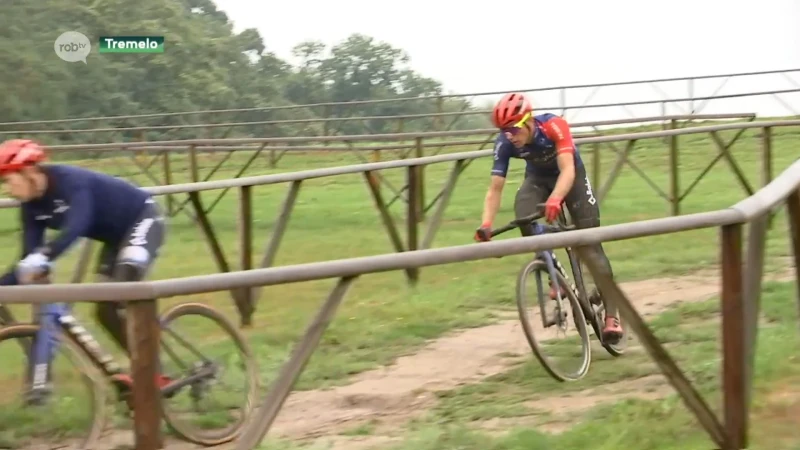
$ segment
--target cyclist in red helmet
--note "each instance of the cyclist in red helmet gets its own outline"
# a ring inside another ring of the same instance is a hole
[[[492,112],[492,123],[502,132],[496,137],[490,185],[485,200],[480,230],[490,230],[500,205],[504,185],[511,157],[526,160],[525,177],[515,196],[515,215],[521,217],[534,214],[537,204],[545,203],[545,219],[550,222],[556,219],[565,203],[576,228],[596,227],[600,225],[600,212],[579,151],[573,140],[569,125],[562,117],[549,113],[534,115],[532,104],[523,93],[508,93],[498,101]],[[612,343],[616,342],[624,335],[615,305],[607,303],[603,334],[605,339]],[[611,266],[600,243],[591,247],[611,273]],[[532,235],[531,229],[521,229],[522,236]],[[482,233],[476,232],[476,240],[481,240]],[[555,298],[556,292],[551,290],[550,297]]]
[[[138,281],[143,279],[157,257],[164,239],[165,229],[164,218],[157,204],[147,192],[124,180],[75,166],[51,164],[40,164],[47,158],[44,149],[35,141],[23,139],[11,139],[0,144],[0,178],[11,196],[20,201],[23,237],[21,261],[0,278],[0,286],[31,283],[49,272],[54,261],[82,237],[103,243],[97,267],[98,278],[104,281]],[[96,307],[97,319],[121,347],[128,351],[123,305],[101,301]],[[118,374],[113,380],[130,386],[133,382],[128,374]],[[61,230],[59,234],[45,243],[45,229]],[[158,381],[162,386],[170,383],[166,377],[160,377]]]

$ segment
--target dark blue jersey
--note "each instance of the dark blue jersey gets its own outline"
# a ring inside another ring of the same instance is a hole
[[[21,204],[20,209],[23,233],[23,257],[38,248],[45,248],[51,260],[55,260],[81,237],[87,238],[109,244],[115,244],[121,241],[135,222],[147,203],[153,201],[149,193],[124,180],[78,167],[62,165],[42,165],[41,169],[47,175],[48,185],[42,197]],[[0,285],[16,284],[16,277],[12,271],[0,278]],[[61,230],[59,234],[49,242],[44,243],[45,229]]]
[[[573,141],[569,126],[563,118],[549,113],[534,116],[533,137],[532,142],[518,149],[508,139],[503,132],[496,138],[494,150],[494,160],[491,174],[503,177],[507,175],[511,157],[526,160],[526,173],[535,175],[551,177],[557,177],[560,172],[557,162],[557,154],[565,152],[570,152],[574,154],[576,168],[584,166],[577,147]]]

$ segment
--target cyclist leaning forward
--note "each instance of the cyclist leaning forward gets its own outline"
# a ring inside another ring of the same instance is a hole
[[[28,284],[49,272],[53,262],[82,236],[103,243],[96,270],[99,281],[139,281],[144,279],[157,256],[165,236],[165,222],[159,207],[149,194],[128,182],[108,175],[73,166],[50,164],[39,164],[47,158],[44,150],[35,140],[13,139],[0,144],[0,177],[10,195],[21,202],[20,208],[23,234],[21,262],[0,278],[0,285]],[[123,305],[115,302],[98,302],[96,308],[96,318],[119,345],[129,354]],[[112,379],[129,387],[133,381],[128,374],[120,373]],[[57,236],[45,244],[45,229],[62,230]],[[160,375],[157,382],[162,387],[171,381],[166,377]]]
[[[545,203],[545,219],[549,222],[556,220],[565,202],[576,228],[587,228],[600,226],[599,209],[577,147],[573,141],[569,126],[563,118],[549,113],[534,115],[532,105],[522,93],[509,93],[500,99],[493,109],[492,122],[501,131],[495,142],[490,184],[485,200],[480,230],[490,231],[501,202],[502,193],[511,157],[526,160],[525,178],[516,194],[514,209],[517,218],[534,214],[538,204]],[[610,342],[617,342],[623,335],[616,306],[606,301],[606,315],[602,338]],[[611,266],[601,244],[590,246],[611,274]],[[532,236],[532,229],[524,227],[520,230],[523,236]],[[550,296],[555,299],[556,292],[551,289]],[[476,233],[476,240],[480,240],[480,233]]]

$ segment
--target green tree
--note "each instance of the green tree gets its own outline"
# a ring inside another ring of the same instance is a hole
[[[323,117],[360,117],[423,114],[439,110],[458,110],[467,105],[455,101],[437,102],[430,98],[442,93],[441,83],[414,72],[409,56],[402,50],[358,33],[329,48],[317,41],[298,43],[293,52],[299,63],[294,66],[276,56],[254,28],[235,33],[228,17],[210,0],[94,0],[80,4],[71,0],[5,0],[0,18],[0,74],[0,122],[246,108],[252,110],[219,114],[196,114],[56,124],[1,126],[3,130],[120,127],[283,120],[279,126],[255,125],[230,129],[228,136],[253,136],[321,134],[323,126],[311,120]],[[188,138],[207,135],[196,128],[180,130],[152,130],[144,134],[135,132],[63,134],[47,134],[36,136],[46,142],[106,142],[115,140]],[[164,54],[98,54],[96,48],[100,35],[164,35],[166,39]],[[53,42],[63,31],[78,30],[89,37],[94,47],[87,64],[63,62],[54,55]],[[335,123],[337,133],[395,132],[397,125],[385,120],[356,120]],[[291,107],[306,104],[376,100],[392,100],[403,97],[417,97],[421,100],[321,107]],[[406,121],[405,131],[431,129],[431,120]],[[268,111],[251,109],[272,106],[283,107]]]

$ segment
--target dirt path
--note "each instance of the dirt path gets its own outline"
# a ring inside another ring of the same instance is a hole
[[[421,413],[435,401],[433,392],[476,382],[506,370],[514,360],[509,354],[529,355],[530,351],[518,320],[510,319],[489,326],[459,331],[433,341],[413,355],[398,358],[391,366],[365,372],[352,378],[350,384],[324,391],[311,391],[297,392],[291,395],[272,428],[269,434],[296,439],[334,434],[351,429],[366,422],[377,420],[384,426],[403,423]],[[632,300],[640,313],[646,316],[657,314],[678,303],[702,301],[717,295],[720,290],[718,272],[709,271],[698,275],[682,277],[652,279],[621,284],[622,289]]]
[[[509,318],[493,325],[454,332],[431,342],[414,354],[398,358],[392,365],[359,374],[347,385],[325,390],[295,392],[290,396],[270,431],[269,436],[293,439],[308,439],[323,438],[331,449],[359,450],[388,444],[394,439],[386,436],[347,437],[339,434],[366,423],[379,423],[381,429],[395,429],[423,412],[435,402],[434,392],[476,382],[507,370],[517,359],[509,355],[518,354],[526,357],[531,354],[518,320]],[[702,301],[717,295],[720,289],[718,271],[710,270],[690,276],[653,279],[624,283],[621,288],[632,300],[640,313],[645,316],[657,314],[678,303]],[[610,385],[597,392],[597,388],[583,392],[581,396],[552,397],[545,400],[549,412],[587,408],[611,399],[614,385]],[[663,384],[660,375],[637,381],[649,385],[648,389],[629,389],[639,385],[626,382],[625,395],[647,397],[667,395],[672,388],[653,387],[654,382]],[[167,447],[171,450],[194,449],[191,445],[176,443]],[[792,271],[771,276],[766,279],[789,279]],[[557,420],[553,425],[553,432],[559,427]]]

